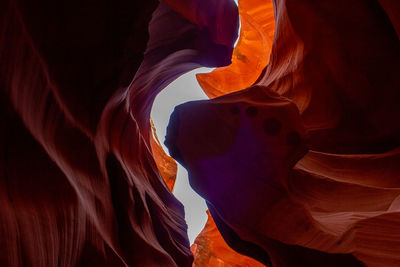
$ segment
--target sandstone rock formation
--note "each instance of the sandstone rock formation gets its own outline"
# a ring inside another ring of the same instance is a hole
[[[191,185],[208,201],[209,208],[219,230],[231,247],[264,263],[279,266],[398,266],[400,262],[399,216],[400,138],[400,83],[398,76],[400,69],[399,15],[400,5],[394,1],[301,1],[275,0],[274,5],[276,23],[275,36],[268,65],[254,84],[245,90],[233,92],[213,81],[240,80],[240,72],[234,75],[228,72],[229,66],[198,78],[208,96],[217,97],[211,100],[187,103],[176,108],[169,125],[167,143],[173,156],[188,168]]]
[[[0,164],[0,266],[191,266],[193,259],[188,242],[182,206],[172,195],[163,181],[151,151],[151,130],[149,116],[153,99],[159,91],[180,74],[199,66],[220,66],[229,64],[237,26],[237,8],[232,1],[183,1],[174,9],[164,2],[152,1],[19,1],[0,1],[0,149],[1,153]],[[206,12],[204,5],[212,8],[212,12]]]
[[[212,216],[193,248],[196,267],[219,265],[231,267],[233,258],[239,264],[285,266],[400,266],[400,248],[400,96],[400,4],[395,0],[300,0],[239,0],[239,11],[233,1],[227,0],[67,1],[50,1],[0,0],[0,261],[1,266],[192,266],[193,258],[188,241],[182,206],[171,193],[174,181],[174,163],[161,149],[151,127],[150,112],[154,98],[169,83],[181,74],[201,66],[220,67],[210,74],[199,75],[198,80],[211,100],[187,103],[176,108],[169,125],[167,143],[171,155],[188,169],[192,187],[206,199]],[[241,37],[234,52],[239,12],[241,16]],[[233,250],[227,248],[215,226],[226,242]]]
[[[191,247],[194,257],[193,267],[208,266],[235,267],[261,267],[266,266],[253,259],[240,254],[235,251],[227,245],[216,226],[214,220],[213,220],[209,211],[207,211],[208,219],[206,224],[203,230],[197,237],[194,243]]]

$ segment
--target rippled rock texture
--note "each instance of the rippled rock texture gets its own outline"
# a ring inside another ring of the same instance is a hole
[[[152,129],[149,115],[154,98],[167,84],[183,73],[201,66],[220,67],[210,74],[199,75],[198,80],[211,100],[188,103],[176,108],[169,125],[167,142],[171,155],[188,169],[191,184],[207,201],[212,217],[192,248],[196,266],[257,266],[254,260],[239,255],[244,254],[265,265],[282,266],[400,266],[400,106],[398,102],[400,98],[400,6],[396,0],[300,0],[239,0],[239,11],[233,1],[224,0],[108,1],[47,1],[7,0],[0,2],[0,188],[0,266],[192,266],[193,258],[188,242],[182,206],[171,193],[176,165],[161,149]],[[234,52],[239,12],[241,16],[241,36]]]
[[[8,0],[0,2],[0,132],[0,266],[191,266],[193,259],[189,246],[182,206],[171,194],[155,164],[167,159],[161,154],[153,158],[151,147],[152,136],[149,116],[153,100],[159,91],[179,75],[199,66],[221,66],[229,64],[238,26],[237,6],[231,1],[144,1],[21,1]]]
[[[400,4],[394,1],[304,1],[272,0],[276,24],[274,41],[264,52],[271,52],[268,64],[263,70],[255,61],[267,63],[257,49],[268,44],[268,30],[256,31],[265,36],[262,43],[243,42],[241,48],[234,52],[232,65],[197,77],[205,92],[214,99],[184,104],[176,108],[169,125],[167,143],[171,152],[189,171],[191,185],[207,200],[211,214],[223,237],[232,248],[267,265],[282,266],[400,266],[399,200],[400,196],[400,88],[400,63],[399,20]],[[266,21],[269,13],[264,10],[265,19],[256,11],[269,8],[264,6],[246,13],[245,4],[253,1],[240,1],[240,14],[253,14],[255,21]],[[262,72],[258,78],[250,77],[246,65],[257,73]],[[246,84],[248,88],[237,92],[236,83]]]

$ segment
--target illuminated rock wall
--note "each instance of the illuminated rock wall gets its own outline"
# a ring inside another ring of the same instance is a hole
[[[193,267],[209,266],[228,267],[259,267],[266,266],[251,258],[238,253],[228,246],[221,235],[215,224],[215,223],[210,214],[207,210],[208,219],[203,231],[199,234],[194,243],[191,247],[194,257]]]
[[[399,13],[400,5],[394,1],[303,1],[275,0],[274,5],[276,28],[269,63],[257,79],[249,78],[246,89],[238,92],[235,83],[246,84],[249,69],[260,72],[251,59],[237,69],[238,55],[232,65],[197,77],[205,92],[215,99],[184,104],[176,108],[170,122],[167,140],[169,148],[189,171],[189,178],[196,191],[207,199],[209,208],[219,230],[231,247],[264,263],[281,266],[400,266],[399,220],[400,178],[400,82],[398,78],[400,71]],[[240,58],[263,58],[257,52],[264,44],[252,45],[246,50],[242,47]],[[239,11],[250,1],[241,1]],[[242,34],[247,32],[243,26]]]

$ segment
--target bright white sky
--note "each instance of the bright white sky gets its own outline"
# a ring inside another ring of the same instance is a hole
[[[195,74],[211,72],[213,68],[199,68],[181,76],[160,92],[156,98],[152,108],[151,117],[155,126],[159,140],[168,155],[168,149],[164,146],[166,131],[170,116],[176,106],[189,101],[208,99],[196,80]],[[207,220],[207,215],[206,213],[207,207],[204,199],[202,198],[191,188],[189,184],[187,171],[178,162],[178,168],[176,181],[173,193],[183,204],[185,208],[185,218],[188,225],[188,234],[191,245],[192,244],[197,235],[201,232]],[[233,1],[238,5],[238,0]],[[236,40],[235,45],[236,46],[238,40]],[[239,26],[239,33],[240,31],[240,24]]]
[[[166,130],[170,116],[176,106],[186,102],[195,100],[208,99],[196,80],[195,74],[209,72],[213,69],[207,68],[200,68],[187,73],[181,76],[160,92],[156,98],[152,108],[151,117],[154,123],[160,143],[163,145],[164,150],[168,153],[168,149],[164,145]],[[188,225],[188,234],[191,245],[206,223],[207,217],[206,212],[207,208],[204,200],[191,188],[189,184],[187,171],[178,162],[178,169],[176,181],[173,193],[183,204],[185,208],[185,218]]]

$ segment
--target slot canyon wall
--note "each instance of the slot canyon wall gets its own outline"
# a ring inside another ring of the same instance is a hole
[[[400,98],[400,4],[395,0],[301,0],[239,0],[239,9],[231,0],[101,1],[47,1],[7,0],[0,2],[0,222],[0,266],[289,266],[398,266],[400,262],[400,106],[397,102]],[[182,204],[171,195],[177,164],[163,152],[151,125],[150,112],[154,98],[166,86],[179,75],[201,66],[219,67],[209,74],[198,75],[198,81],[211,100],[186,103],[176,108],[171,118],[166,143],[172,156],[187,168],[191,186],[207,200],[210,218],[190,250]],[[238,45],[234,48],[240,15],[241,31]]]
[[[158,92],[177,76],[199,66],[221,66],[229,64],[238,25],[237,7],[232,1],[174,1],[170,3],[154,1],[17,1],[0,1],[0,74],[1,96],[0,115],[1,127],[0,246],[0,266],[191,266],[193,259],[188,240],[182,205],[173,197],[158,170],[151,149],[151,127],[149,118],[152,102]]]
[[[261,71],[259,65],[264,59],[256,53],[264,42],[239,42],[231,66],[220,68],[209,74],[198,74],[198,80],[211,100],[186,103],[176,108],[171,118],[167,136],[167,144],[173,156],[188,169],[191,186],[205,198],[212,216],[222,235],[231,247],[270,266],[398,266],[400,262],[399,218],[400,134],[400,82],[397,77],[400,70],[399,14],[400,4],[393,1],[292,1],[273,1],[276,25],[273,45],[263,51],[271,51],[268,64],[257,78],[250,77],[246,70]],[[256,27],[267,47],[269,42],[268,11],[248,10],[255,22]],[[246,5],[239,1],[239,10]],[[242,67],[245,75],[240,75]]]

